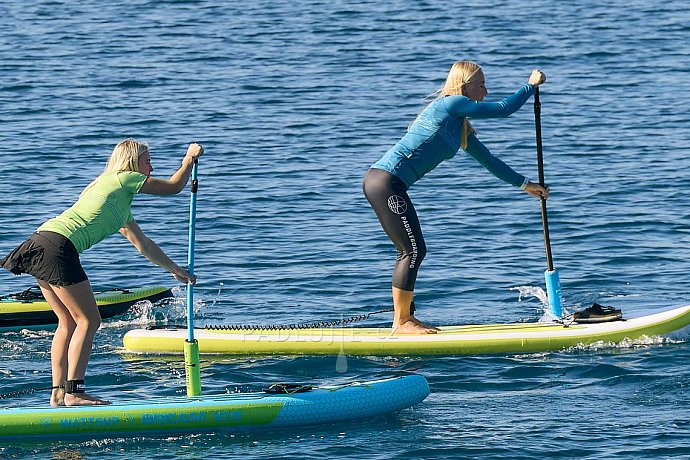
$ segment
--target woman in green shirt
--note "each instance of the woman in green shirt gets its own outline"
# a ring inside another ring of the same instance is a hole
[[[149,260],[170,272],[180,283],[195,282],[196,278],[170,259],[157,244],[145,235],[132,216],[131,205],[134,195],[138,193],[169,195],[181,192],[188,182],[194,160],[202,155],[204,149],[198,144],[190,144],[179,169],[168,180],[151,177],[153,169],[147,144],[133,139],[128,139],[119,143],[113,151],[104,172],[86,187],[75,204],[58,216],[42,224],[34,234],[1,261],[0,265],[17,275],[25,273],[35,276],[46,300],[58,317],[58,324],[51,347],[51,361],[53,389],[50,401],[51,406],[102,405],[110,402],[85,393],[84,379],[94,336],[100,325],[101,319],[89,281],[80,263],[79,254],[118,230]]]

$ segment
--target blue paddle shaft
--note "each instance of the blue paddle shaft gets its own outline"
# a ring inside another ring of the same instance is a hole
[[[194,261],[195,239],[196,208],[198,184],[197,174],[198,164],[198,160],[195,159],[192,167],[191,180],[190,212],[189,227],[188,264],[188,271],[190,275],[194,275]],[[193,288],[193,284],[188,281],[187,288],[187,315],[188,337],[188,342],[194,342],[194,311]]]

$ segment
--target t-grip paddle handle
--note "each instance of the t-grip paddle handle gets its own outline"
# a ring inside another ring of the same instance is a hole
[[[558,272],[554,267],[551,249],[548,222],[546,200],[543,196],[540,198],[546,257],[547,259],[547,269],[545,272],[545,279],[549,304],[552,315],[558,319],[562,318],[563,313],[562,306],[562,294]],[[539,87],[535,88],[534,103],[535,122],[537,153],[538,172],[540,185],[546,188],[544,176],[543,155],[541,125],[541,106],[539,96]]]

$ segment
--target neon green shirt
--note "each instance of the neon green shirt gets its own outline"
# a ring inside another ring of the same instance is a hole
[[[134,219],[131,210],[131,205],[134,195],[138,193],[146,180],[147,176],[138,172],[124,171],[114,171],[98,177],[95,182],[83,192],[75,204],[58,216],[49,220],[40,226],[37,231],[51,231],[67,237],[74,245],[79,254],[118,230]]]

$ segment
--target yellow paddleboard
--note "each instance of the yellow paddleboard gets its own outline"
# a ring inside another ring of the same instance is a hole
[[[15,330],[30,327],[48,326],[57,324],[57,317],[43,297],[39,289],[35,287],[18,294],[5,295],[0,297],[0,330]],[[158,286],[143,287],[122,289],[113,289],[102,291],[96,291],[94,294],[102,319],[122,314],[137,302],[145,300],[155,302],[173,295],[169,288]]]
[[[617,343],[625,339],[637,339],[644,336],[659,336],[681,329],[690,324],[690,305],[625,320],[593,324],[525,323],[448,326],[442,326],[439,333],[426,335],[391,335],[390,328],[335,327],[308,329],[244,329],[240,330],[196,329],[194,339],[198,340],[200,353],[238,355],[335,355],[343,353],[347,355],[448,355],[535,352],[564,349],[582,344],[586,345],[600,341]],[[124,337],[124,345],[127,350],[139,353],[173,354],[182,353],[186,329],[164,329],[142,330],[130,330]]]

